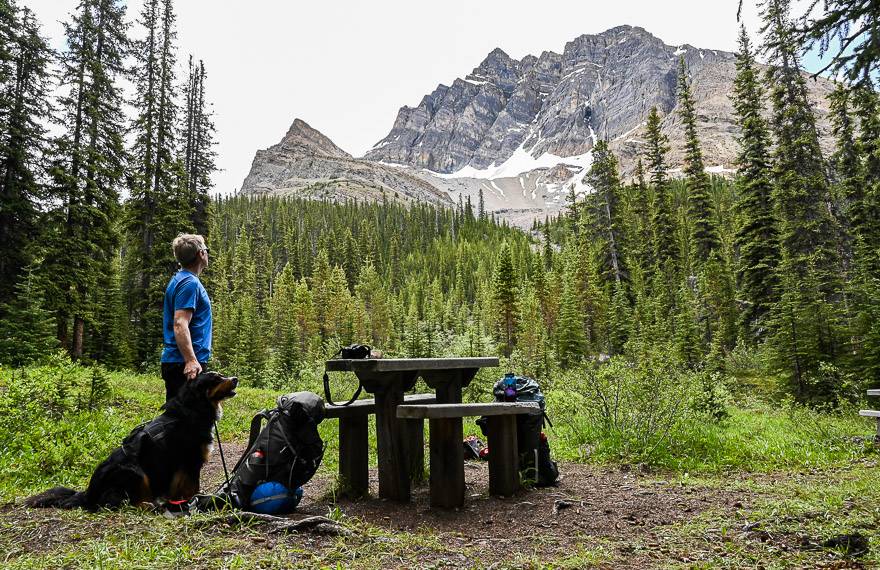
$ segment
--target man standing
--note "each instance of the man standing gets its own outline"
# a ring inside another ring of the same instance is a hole
[[[198,276],[208,265],[208,249],[201,235],[181,234],[172,241],[173,253],[181,268],[170,280],[164,295],[163,330],[164,348],[161,359],[161,370],[166,389],[166,402],[174,397],[186,381],[194,379],[205,367],[211,355],[212,331],[212,315],[210,299]]]

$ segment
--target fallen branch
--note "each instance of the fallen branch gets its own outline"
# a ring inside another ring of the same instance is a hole
[[[331,519],[321,516],[311,516],[297,520],[288,519],[271,515],[248,512],[238,512],[229,514],[217,515],[198,522],[204,525],[210,525],[218,523],[223,523],[231,525],[238,525],[252,523],[261,523],[269,525],[271,533],[312,532],[318,534],[334,536],[349,536],[353,534],[351,530]]]

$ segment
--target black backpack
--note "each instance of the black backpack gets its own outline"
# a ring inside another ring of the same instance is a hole
[[[518,450],[520,457],[520,469],[524,472],[526,479],[532,480],[537,487],[555,486],[559,475],[558,464],[551,459],[549,444],[541,430],[545,420],[550,423],[545,411],[545,398],[536,380],[526,377],[516,376],[516,402],[538,402],[541,410],[541,415],[516,415]],[[502,378],[493,386],[493,395],[497,402],[509,401],[505,393],[506,383]],[[482,417],[477,421],[484,435],[488,434],[488,418]]]
[[[226,505],[241,509],[249,509],[251,494],[259,484],[270,481],[282,483],[292,492],[310,480],[317,470],[323,458],[324,445],[316,427],[324,418],[324,404],[319,396],[310,392],[297,392],[278,397],[276,409],[260,411],[252,420],[247,450],[233,468],[229,481],[222,486],[215,495],[209,496],[207,501],[199,501],[200,510]]]

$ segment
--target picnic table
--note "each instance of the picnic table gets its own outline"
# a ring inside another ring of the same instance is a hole
[[[860,410],[859,412],[860,416],[873,418],[876,420],[877,428],[877,440],[880,441],[880,410]],[[867,390],[867,396],[880,396],[880,389],[871,389]]]
[[[413,389],[419,377],[423,378],[426,384],[435,391],[437,404],[462,404],[462,389],[467,387],[481,368],[499,366],[499,359],[494,357],[472,358],[355,359],[335,359],[326,361],[326,371],[331,372],[352,372],[359,379],[365,391],[374,395],[376,423],[379,494],[381,498],[408,503],[411,494],[410,477],[411,471],[410,450],[411,430],[407,429],[407,418],[398,418],[397,407],[404,404],[404,393]],[[463,426],[461,417],[442,423],[446,439],[458,441],[458,453],[462,454]],[[432,497],[434,486],[448,484],[464,487],[462,470],[461,481],[442,481],[438,474],[431,477]]]

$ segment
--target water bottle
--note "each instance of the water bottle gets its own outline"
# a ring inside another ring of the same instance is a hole
[[[516,377],[514,373],[509,372],[504,375],[504,395],[505,401],[511,402],[515,402],[517,398]]]

